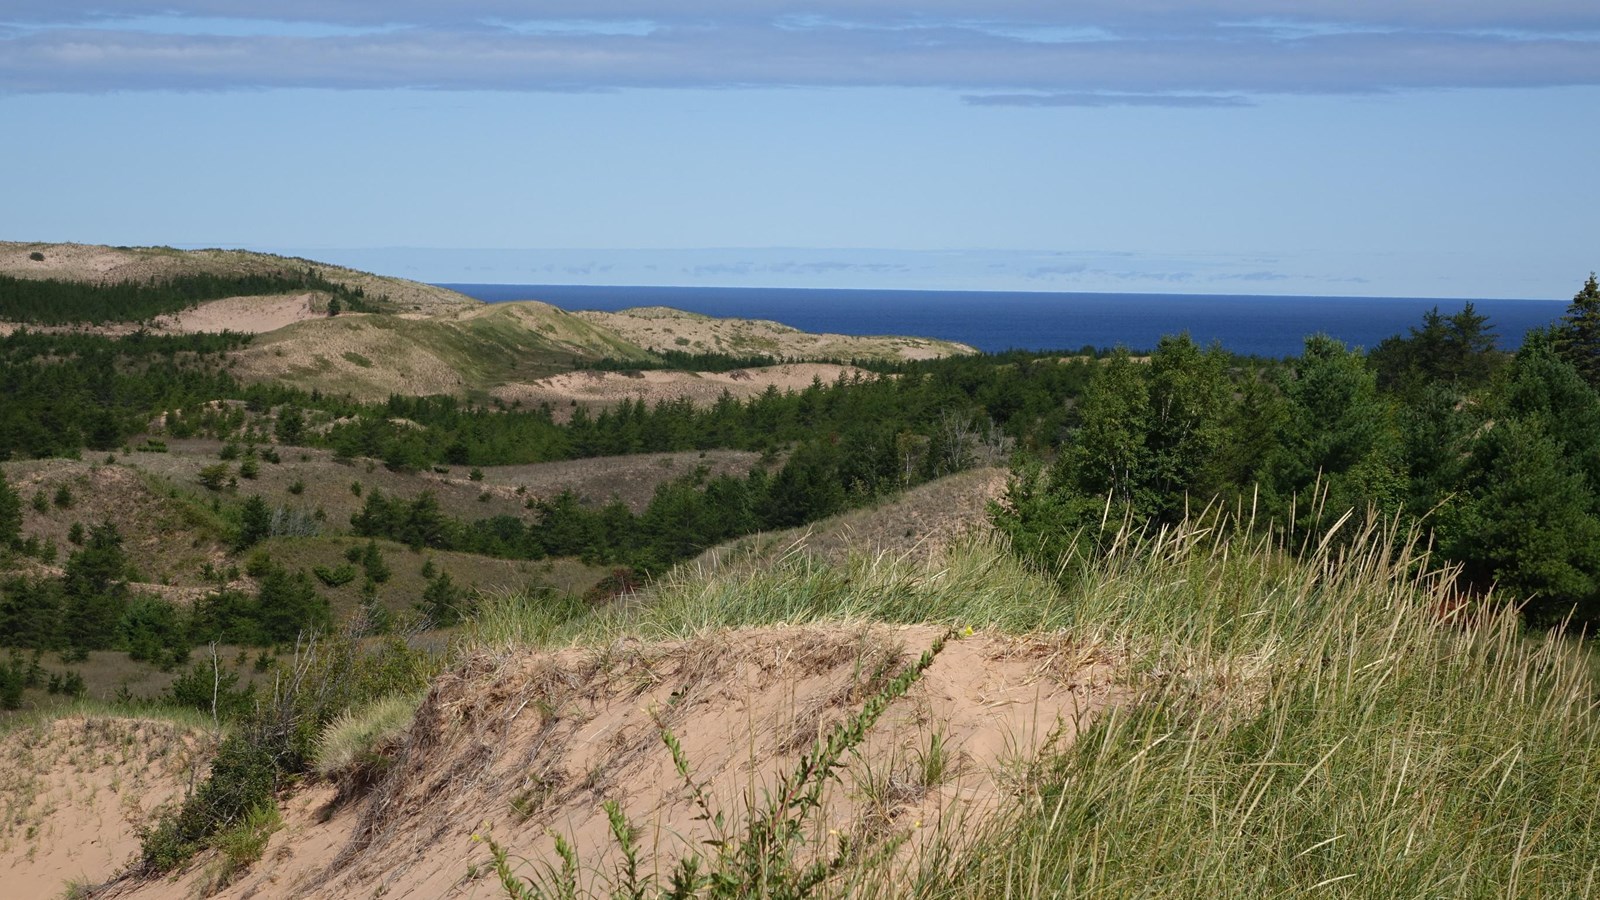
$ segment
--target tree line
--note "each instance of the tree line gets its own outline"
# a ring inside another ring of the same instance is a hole
[[[347,311],[375,311],[362,288],[331,282],[311,268],[252,274],[184,274],[157,279],[106,283],[24,278],[0,274],[0,318],[10,321],[47,325],[143,321],[181,311],[206,301],[237,296],[250,296],[312,291],[327,293]]]
[[[1187,337],[1165,338],[1145,364],[1118,352],[1087,383],[1054,459],[1034,458],[1019,464],[1005,503],[993,515],[1020,553],[1051,569],[1103,547],[1125,523],[1142,529],[1168,524],[1209,503],[1247,512],[1284,533],[1289,545],[1322,534],[1348,510],[1414,521],[1446,559],[1460,564],[1464,587],[1480,592],[1492,585],[1522,602],[1534,620],[1600,617],[1600,318],[1600,289],[1592,275],[1558,327],[1530,332],[1515,355],[1497,351],[1492,325],[1469,304],[1452,316],[1433,310],[1406,335],[1387,339],[1368,356],[1326,336],[1309,337],[1300,357],[1277,369],[1232,368],[1222,352],[1198,348]]]

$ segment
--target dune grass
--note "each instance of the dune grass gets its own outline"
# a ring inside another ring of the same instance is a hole
[[[1488,597],[1468,605],[1415,541],[1380,522],[1361,524],[1346,517],[1319,542],[1290,553],[1264,534],[1206,519],[1151,534],[1126,535],[1103,557],[1055,577],[1030,571],[994,544],[974,543],[935,567],[877,558],[830,570],[796,554],[755,575],[680,574],[662,583],[649,600],[596,612],[506,598],[490,603],[464,639],[481,649],[680,636],[727,627],[835,620],[933,623],[1014,632],[1062,631],[1115,646],[1128,663],[1124,678],[1132,699],[1102,717],[1077,742],[1038,765],[1001,818],[934,844],[911,860],[884,855],[847,862],[814,888],[814,895],[961,897],[1591,896],[1600,888],[1600,731],[1591,656],[1580,640],[1525,631],[1513,609]]]

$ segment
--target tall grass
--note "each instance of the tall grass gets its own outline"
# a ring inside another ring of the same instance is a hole
[[[944,842],[911,861],[878,857],[820,887],[821,893],[925,896],[1282,897],[1589,896],[1600,892],[1600,731],[1589,655],[1580,641],[1524,631],[1514,610],[1485,597],[1469,608],[1415,540],[1386,523],[1344,520],[1293,553],[1246,525],[1223,529],[1213,516],[1154,533],[1122,535],[1103,556],[1054,578],[1030,571],[993,544],[975,543],[935,568],[876,558],[835,571],[794,555],[753,576],[684,573],[667,580],[649,601],[597,612],[519,606],[514,597],[491,604],[469,637],[481,647],[681,636],[715,628],[843,619],[933,623],[1020,632],[1063,630],[1118,647],[1131,697],[1049,761],[1001,816],[958,843]]]
[[[1415,545],[1371,524],[1348,540],[1327,539],[1298,561],[1251,537],[1216,538],[1182,527],[1085,572],[1078,584],[1080,622],[1134,639],[1141,699],[1108,715],[1057,760],[1043,790],[917,888],[924,896],[1285,897],[1591,896],[1600,880],[1600,731],[1586,652],[1575,642],[1523,632],[1515,611],[1489,601],[1467,618],[1448,573],[1432,571]]]

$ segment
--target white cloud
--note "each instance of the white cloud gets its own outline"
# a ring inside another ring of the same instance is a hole
[[[1252,94],[1352,92],[1465,87],[1525,87],[1600,83],[1600,5],[1585,3],[1388,2],[1302,3],[1226,0],[1195,4],[1166,0],[1094,0],[1084,3],[931,0],[910,16],[902,2],[793,4],[696,0],[670,6],[611,0],[540,3],[540,18],[529,19],[526,4],[495,0],[461,3],[285,2],[245,9],[235,0],[187,0],[161,4],[124,0],[87,4],[13,0],[0,23],[0,91],[218,90],[293,87],[477,90],[599,90],[638,87],[907,86],[962,90],[974,104],[1040,106],[1236,106]]]

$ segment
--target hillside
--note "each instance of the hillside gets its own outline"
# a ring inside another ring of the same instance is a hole
[[[584,311],[575,314],[617,334],[629,342],[656,352],[675,350],[702,353],[719,353],[733,356],[766,355],[781,359],[925,359],[976,352],[969,346],[954,342],[924,338],[889,336],[868,337],[809,333],[772,321],[730,318],[724,319],[663,307],[639,307],[616,312]]]
[[[737,373],[653,372],[644,375],[603,372],[584,382],[560,376],[602,360],[653,367],[664,351],[688,351],[785,360],[852,359],[910,360],[973,352],[963,345],[917,338],[813,335],[771,322],[713,318],[658,308],[616,313],[570,313],[539,301],[485,304],[446,289],[310,261],[235,250],[179,250],[13,242],[0,244],[0,276],[96,285],[143,284],[193,276],[317,278],[320,284],[360,292],[360,304],[378,311],[329,314],[338,298],[328,291],[287,289],[275,294],[215,297],[139,321],[103,321],[95,324],[31,325],[35,329],[126,335],[142,329],[158,335],[229,331],[259,336],[230,360],[232,373],[248,382],[281,384],[379,401],[393,394],[458,396],[470,399],[603,408],[624,399],[714,401],[725,388],[736,397],[754,396],[772,385],[784,390],[803,388],[815,376],[831,382],[842,370],[838,366],[797,376],[791,369],[755,366]],[[0,335],[16,329],[0,308]]]
[[[565,372],[597,359],[648,360],[651,354],[557,307],[535,302],[466,306],[430,316],[345,315],[300,321],[263,336],[240,354],[239,374],[248,380],[291,384],[302,388],[347,393],[362,399],[384,399],[393,393],[480,396],[494,388]]]
[[[596,609],[562,617],[513,597],[483,610],[423,698],[361,707],[331,724],[318,747],[318,771],[279,796],[280,814],[228,835],[170,878],[127,874],[109,897],[609,896],[621,885],[655,897],[676,882],[691,896],[775,896],[815,881],[819,896],[1054,896],[1063,883],[1090,897],[1123,897],[1137,884],[1166,897],[1303,895],[1337,878],[1345,896],[1404,898],[1461,879],[1514,896],[1580,896],[1596,865],[1592,800],[1600,767],[1600,734],[1585,653],[1569,641],[1523,636],[1513,614],[1486,611],[1468,623],[1439,621],[1455,600],[1450,584],[1373,524],[1356,530],[1344,551],[1298,561],[1263,540],[1198,521],[1140,541],[1058,582],[1026,571],[992,544],[966,543],[921,564],[880,558],[843,570],[792,557],[760,571],[667,578],[626,609]]]
[[[97,283],[146,282],[187,275],[206,274],[235,276],[310,269],[333,283],[361,289],[374,301],[396,312],[434,314],[474,305],[478,302],[447,289],[408,280],[385,277],[316,261],[241,250],[178,250],[167,247],[114,247],[68,243],[0,242],[0,274],[23,278]],[[32,254],[42,255],[42,260],[31,259]]]

